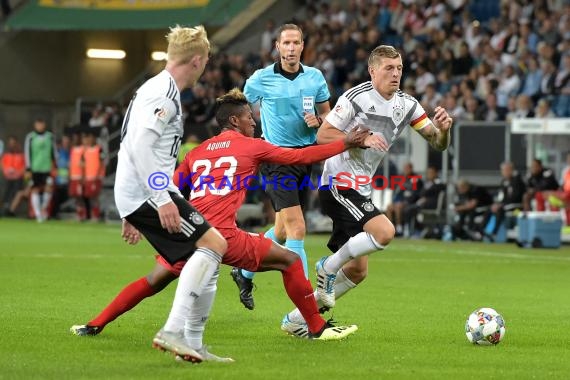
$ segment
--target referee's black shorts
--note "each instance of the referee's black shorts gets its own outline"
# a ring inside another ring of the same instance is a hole
[[[261,165],[260,171],[265,180],[265,190],[269,197],[276,212],[288,207],[299,206],[304,207],[307,201],[310,188],[307,184],[310,179],[312,165],[286,165],[265,163]]]
[[[364,231],[364,226],[368,221],[377,216],[383,214],[373,204],[370,198],[365,197],[353,189],[340,190],[333,186],[329,188],[319,188],[319,197],[322,209],[333,220],[333,230],[327,246],[334,253],[349,240],[353,236]]]
[[[170,233],[161,225],[157,206],[150,199],[125,218],[130,223],[141,232],[144,236],[156,250],[166,261],[172,265],[179,261],[188,259],[193,253],[196,248],[196,243],[210,228],[209,224],[202,215],[183,198],[175,193],[169,193],[173,201],[176,205],[179,211],[182,223],[182,232],[178,233]]]

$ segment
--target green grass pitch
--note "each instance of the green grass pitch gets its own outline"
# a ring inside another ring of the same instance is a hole
[[[0,343],[0,379],[173,379],[177,378],[210,379],[515,379],[568,379],[570,375],[570,251],[568,245],[558,250],[521,250],[513,244],[503,245],[452,243],[414,240],[395,240],[386,251],[373,254],[370,258],[369,275],[365,282],[338,302],[333,317],[340,323],[356,323],[360,328],[356,334],[341,342],[316,342],[300,340],[285,335],[279,328],[281,317],[293,307],[285,294],[279,273],[265,273],[256,276],[255,311],[247,311],[238,301],[237,290],[229,275],[230,267],[222,266],[216,301],[206,332],[205,341],[216,354],[234,356],[235,364],[206,363],[198,365],[176,362],[173,357],[150,348],[152,337],[165,321],[173,298],[174,284],[109,325],[99,337],[73,337],[68,330],[72,324],[85,323],[110,301],[123,286],[149,272],[154,264],[152,250],[146,241],[132,248],[120,240],[120,226],[53,222],[38,225],[34,221],[0,220]],[[494,307],[505,317],[507,329],[504,341],[494,348],[469,345],[464,333],[464,323],[470,311],[483,306]],[[311,264],[327,253],[325,236],[309,236],[306,245]]]

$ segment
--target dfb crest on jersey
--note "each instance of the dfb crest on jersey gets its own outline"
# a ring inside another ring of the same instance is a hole
[[[366,202],[361,205],[365,211],[370,212],[374,210],[374,205],[370,202]]]
[[[400,124],[404,117],[404,111],[402,107],[398,105],[395,105],[393,111],[393,120],[396,125]]]
[[[200,225],[204,223],[204,219],[200,214],[196,212],[192,212],[190,215],[190,218],[193,224],[198,225]]]

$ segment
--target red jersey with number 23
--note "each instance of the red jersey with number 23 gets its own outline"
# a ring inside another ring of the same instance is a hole
[[[243,202],[252,177],[257,175],[259,164],[265,162],[270,163],[294,165],[301,165],[321,161],[345,151],[344,141],[340,140],[329,144],[312,146],[300,149],[284,148],[273,145],[261,139],[251,138],[235,131],[225,131],[206,141],[189,152],[174,174],[173,178],[174,182],[181,190],[186,186],[190,186],[191,190],[189,199],[191,204],[198,209],[213,227],[219,228],[236,228],[236,218],[237,212]],[[268,178],[266,186],[280,186],[280,183],[274,184]]]

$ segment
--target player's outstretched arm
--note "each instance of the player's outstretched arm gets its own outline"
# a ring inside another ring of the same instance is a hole
[[[453,120],[443,107],[436,107],[434,116],[430,123],[429,123],[424,127],[418,130],[421,136],[428,141],[433,148],[439,151],[443,151],[448,148],[451,140],[450,136],[450,132]]]
[[[325,120],[322,125],[317,134],[317,144],[326,144],[343,139],[347,136],[344,132],[335,127],[327,121]],[[359,147],[365,148],[369,148],[387,151],[389,147],[385,139],[380,135],[369,133],[368,130],[364,125],[358,125],[355,129],[367,130],[368,134],[363,142],[365,143]]]
[[[343,132],[339,131],[342,135],[342,139],[339,139],[331,143],[327,144],[312,146],[301,149],[281,148],[260,140],[262,144],[266,144],[264,154],[259,158],[263,162],[294,165],[303,165],[321,161],[331,157],[351,148],[366,147],[366,141],[369,136],[369,130],[364,128],[354,127],[347,135]]]

